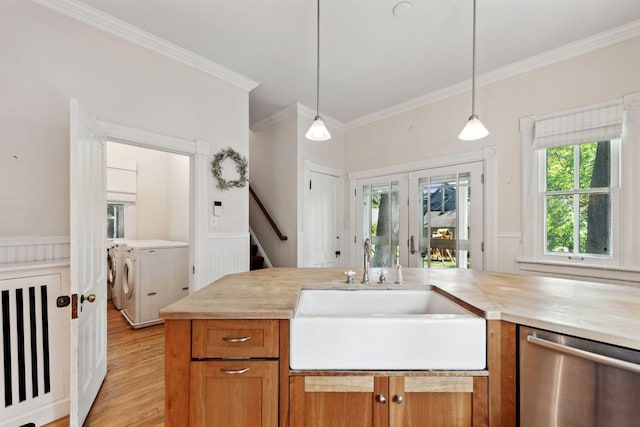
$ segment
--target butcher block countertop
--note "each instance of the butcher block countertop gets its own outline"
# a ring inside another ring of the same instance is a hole
[[[352,286],[345,283],[344,269],[286,268],[270,268],[251,272],[228,275],[161,310],[160,314],[163,319],[289,319],[293,317],[300,289],[433,289],[453,299],[470,310],[488,319],[498,319],[640,350],[640,287],[604,284],[553,278],[547,278],[458,269],[403,269],[404,285],[394,285],[395,271],[387,273],[388,284],[361,285],[362,270],[357,270]],[[378,278],[374,267],[371,272],[372,283]]]

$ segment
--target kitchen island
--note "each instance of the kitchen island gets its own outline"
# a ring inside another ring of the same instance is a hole
[[[232,425],[239,415],[225,409],[240,407],[248,423],[287,426],[303,425],[308,417],[318,418],[321,406],[339,404],[317,396],[336,396],[335,391],[342,388],[345,393],[340,401],[349,403],[352,413],[367,413],[360,425],[394,426],[394,419],[409,416],[405,414],[395,415],[388,404],[374,400],[395,395],[391,389],[395,383],[410,377],[430,378],[429,387],[436,381],[447,393],[415,393],[425,398],[421,405],[433,404],[439,407],[448,406],[450,412],[462,412],[469,425],[515,425],[516,365],[516,325],[525,325],[640,350],[640,288],[559,279],[522,276],[466,270],[438,270],[404,269],[404,285],[384,284],[345,284],[344,269],[314,269],[274,268],[227,276],[162,310],[160,315],[166,322],[166,425],[200,425],[208,411],[214,411],[221,425]],[[289,321],[293,316],[300,289],[434,289],[471,311],[487,319],[487,369],[483,371],[459,372],[422,371],[418,372],[300,372],[289,369],[288,355]],[[251,346],[240,342],[245,336],[258,336]],[[246,382],[240,386],[229,381],[248,374]],[[304,395],[305,388],[319,392]],[[403,404],[396,407],[409,408],[408,401]],[[208,387],[214,387],[217,393],[208,392]],[[324,388],[333,393],[320,393]]]

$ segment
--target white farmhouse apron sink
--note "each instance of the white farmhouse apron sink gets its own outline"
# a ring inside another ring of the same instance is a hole
[[[292,369],[307,370],[481,370],[486,368],[486,321],[436,292],[432,290],[302,290],[290,326],[290,365]]]

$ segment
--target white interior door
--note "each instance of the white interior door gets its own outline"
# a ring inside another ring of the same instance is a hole
[[[70,423],[72,427],[82,425],[105,377],[107,368],[106,333],[106,177],[105,137],[96,121],[83,110],[78,101],[71,99],[70,106],[70,234],[71,239],[70,268],[70,288],[73,301],[70,340],[70,381]]]
[[[310,170],[307,190],[305,217],[305,239],[306,243],[305,260],[305,267],[320,267],[327,268],[340,266],[340,236],[339,225],[340,187],[342,181],[338,177]]]

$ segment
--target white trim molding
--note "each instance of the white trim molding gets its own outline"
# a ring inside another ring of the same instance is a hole
[[[336,119],[325,114],[321,114],[322,118],[327,125],[340,131],[344,131],[345,127],[344,123]],[[298,115],[308,118],[312,120],[316,117],[316,111],[300,103],[296,103]]]
[[[193,52],[172,43],[130,24],[125,22],[77,0],[32,0],[35,2],[79,21],[148,49],[201,71],[249,92],[256,88],[259,83]]]
[[[270,116],[255,123],[249,126],[252,132],[259,132],[269,126],[294,114],[314,120],[316,111],[300,103],[295,103],[278,111]],[[344,123],[332,117],[322,114],[323,119],[327,125],[340,131],[344,131],[345,127]]]
[[[294,103],[285,108],[280,110],[272,115],[255,123],[250,126],[251,131],[255,132],[259,132],[264,129],[288,117],[297,113],[297,105],[298,104]]]
[[[496,158],[497,147],[492,146],[487,148],[472,151],[412,162],[361,171],[351,172],[347,175],[349,180],[356,180],[396,174],[455,165],[478,161],[482,161],[490,157]]]
[[[0,238],[0,264],[5,270],[8,268],[41,268],[42,266],[63,265],[67,265],[70,254],[70,240],[69,236],[44,236],[42,237],[22,237]]]
[[[198,148],[202,149],[202,143],[198,146],[196,141],[177,137],[169,136],[130,127],[96,119],[101,128],[109,140],[116,142],[132,143],[142,144],[146,147],[179,154],[191,155],[197,152]],[[203,143],[208,146],[208,143]]]
[[[524,59],[480,75],[476,77],[476,87],[482,87],[526,73],[571,58],[640,36],[640,19],[609,30]],[[443,100],[471,90],[471,80],[469,79],[387,108],[344,123],[344,130],[349,130]]]

